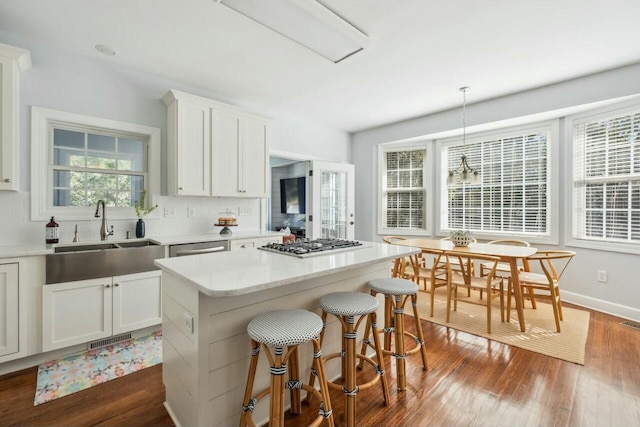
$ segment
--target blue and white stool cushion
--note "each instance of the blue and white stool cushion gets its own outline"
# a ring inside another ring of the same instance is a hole
[[[319,306],[325,312],[340,316],[355,316],[369,314],[378,310],[379,303],[376,298],[368,294],[356,292],[337,292],[325,295],[320,299]]]
[[[390,295],[412,295],[417,293],[419,288],[416,283],[406,279],[396,278],[380,278],[378,279],[374,279],[369,282],[370,289],[379,293]]]
[[[277,347],[281,347],[297,345],[307,342],[318,337],[323,328],[323,323],[321,317],[310,311],[295,309],[290,310],[278,310],[263,313],[253,318],[249,323],[247,327],[247,331],[250,337],[254,340],[261,343]]]

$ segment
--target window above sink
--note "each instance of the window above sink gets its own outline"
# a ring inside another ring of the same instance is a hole
[[[155,196],[160,195],[160,129],[151,127],[36,107],[32,107],[32,165],[31,220],[45,220],[53,216],[66,220],[93,220],[96,201],[103,198],[109,208],[109,219],[136,219],[133,205],[136,200],[140,200],[142,191],[146,189],[149,196],[148,204],[153,205]]]

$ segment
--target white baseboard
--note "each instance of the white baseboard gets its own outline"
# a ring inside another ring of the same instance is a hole
[[[638,322],[640,322],[640,309],[622,305],[566,291],[561,291],[562,301],[598,311],[611,315]]]

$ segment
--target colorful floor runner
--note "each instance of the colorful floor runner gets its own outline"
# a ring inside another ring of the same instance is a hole
[[[100,348],[68,356],[41,364],[38,370],[34,406],[74,393],[145,368],[153,366],[162,362],[162,331],[153,334]]]

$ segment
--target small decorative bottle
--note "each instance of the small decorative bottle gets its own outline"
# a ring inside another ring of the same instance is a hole
[[[59,224],[55,222],[54,218],[52,215],[50,222],[46,224],[46,243],[50,244],[59,243]]]

